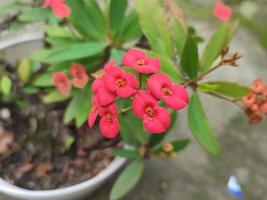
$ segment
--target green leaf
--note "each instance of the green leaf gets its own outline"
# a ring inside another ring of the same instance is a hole
[[[36,51],[32,54],[31,59],[34,61],[44,61],[47,56],[51,54],[52,54],[53,50],[47,49],[41,49]]]
[[[30,77],[32,73],[31,62],[29,59],[25,58],[21,60],[18,66],[18,74],[20,79],[24,84],[28,82]]]
[[[79,39],[64,37],[47,37],[46,40],[48,43],[54,46],[59,47],[67,47],[71,46],[76,45],[83,42],[84,41],[79,40]]]
[[[182,55],[183,49],[186,41],[187,35],[187,31],[184,26],[177,17],[173,17],[171,24],[172,32],[173,36],[177,51],[179,55]]]
[[[140,156],[140,153],[138,151],[134,150],[119,149],[114,151],[113,150],[113,155],[119,157],[123,157],[129,159],[136,158]]]
[[[181,59],[181,66],[184,71],[189,77],[191,80],[196,78],[197,77],[199,68],[198,67],[199,62],[198,53],[198,48],[196,43],[194,39],[188,33]]]
[[[222,49],[226,46],[226,38],[228,30],[228,25],[225,21],[225,23],[222,23],[218,30],[214,33],[207,45],[202,56],[200,60],[200,67],[203,72],[205,72],[209,70],[212,66],[213,62],[218,58],[220,54]]]
[[[34,8],[28,11],[22,12],[24,13],[19,16],[19,20],[23,22],[33,22],[47,20],[52,16],[52,12],[51,9],[39,8]]]
[[[52,74],[50,73],[45,73],[47,74],[42,74],[42,75],[37,77],[35,81],[34,79],[33,85],[37,87],[46,87],[53,86]]]
[[[141,143],[144,142],[145,138],[145,130],[144,132],[142,121],[136,117],[132,111],[133,110],[131,110],[127,112],[119,115],[119,119],[121,127],[121,136],[123,140],[123,141],[131,145],[136,146]]]
[[[104,50],[105,46],[105,44],[103,43],[86,43],[82,44],[78,44],[68,47],[59,49],[54,51],[49,54],[45,60],[48,62],[54,63],[55,62],[62,62],[66,61],[79,59],[88,57],[93,56],[100,53]]]
[[[126,9],[128,4],[128,0],[110,0],[109,14],[110,26],[113,33],[117,33],[120,29],[122,24],[125,17]]]
[[[64,114],[64,123],[66,124],[70,123],[73,119],[75,119],[76,125],[79,128],[86,120],[88,116],[89,112],[91,108],[91,102],[90,100],[92,96],[91,90],[88,88],[86,89],[83,90],[85,91],[80,91],[74,94],[73,96],[74,96],[70,102]]]
[[[47,27],[46,25],[45,31],[48,36],[52,37],[56,37],[71,38],[75,38],[73,34],[67,29],[63,27],[61,27],[57,25],[48,25]]]
[[[144,164],[143,160],[139,159],[133,161],[129,166],[124,169],[126,170],[124,170],[116,181],[112,189],[110,196],[110,200],[116,200],[120,199],[126,195],[137,183],[141,177],[142,174],[144,169]]]
[[[95,41],[103,41],[105,37],[106,30],[105,24],[106,24],[104,16],[99,6],[96,2],[95,0],[68,0],[67,2],[70,7],[72,8],[72,12],[69,18],[68,17],[69,20],[82,36],[90,40]]]
[[[189,143],[191,141],[187,139],[180,139],[182,140],[177,140],[169,142],[166,142],[172,144],[173,148],[173,150],[171,151],[176,152],[183,150]],[[154,150],[153,152],[156,154],[161,154],[159,153],[164,152],[164,150],[162,146],[160,146],[160,147]]]
[[[183,83],[184,82],[183,78],[178,69],[171,59],[168,58],[160,55],[152,51],[144,51],[151,57],[155,57],[159,59],[161,63],[161,67],[160,71],[165,74],[166,74],[171,78],[173,82],[179,83]]]
[[[139,23],[138,16],[135,10],[132,10],[128,16],[127,16],[123,22],[123,24],[120,32],[117,37],[117,40],[122,40],[122,42],[128,41],[139,38],[142,36],[142,31]]]
[[[136,0],[136,8],[139,15],[139,19],[141,27],[143,31],[149,42],[149,43],[153,50],[163,56],[165,56],[171,59],[173,58],[173,47],[172,43],[171,36],[167,20],[162,9],[162,8],[157,0],[145,0],[147,1],[141,0]]]
[[[226,47],[230,42],[236,33],[237,29],[239,25],[239,20],[235,20],[235,21],[229,23],[228,26],[228,31],[226,37],[224,46]]]
[[[64,101],[68,99],[70,97],[68,96],[64,96],[59,93],[58,90],[54,89],[56,90],[53,90],[49,92],[45,95],[42,98],[43,102],[48,104],[50,103],[54,103]]]
[[[199,87],[203,92],[212,94],[219,95],[225,97],[230,98],[233,100],[238,100],[245,96],[249,91],[250,89],[247,87],[240,85],[236,83],[221,81],[214,81],[210,82],[202,83],[199,85]]]
[[[9,95],[11,91],[12,86],[12,82],[10,78],[7,76],[3,76],[1,79],[1,90],[4,95]]]
[[[215,155],[219,154],[219,145],[217,140],[215,137],[214,131],[212,129],[209,124],[203,108],[198,95],[197,93],[193,93],[189,104],[188,113],[188,120],[189,126],[193,134],[201,145],[209,152]]]
[[[39,88],[32,86],[28,86],[23,88],[23,92],[27,94],[35,94],[39,92],[41,90]]]

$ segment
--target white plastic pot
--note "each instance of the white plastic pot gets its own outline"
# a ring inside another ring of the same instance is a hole
[[[0,177],[0,199],[2,200],[1,194],[2,195],[6,196],[8,200],[14,199],[15,200],[79,200],[86,197],[109,179],[113,175],[125,164],[126,160],[122,158],[115,158],[104,170],[94,177],[88,180],[78,184],[64,188],[60,189],[49,190],[39,191],[34,191],[25,189],[12,185],[6,181]],[[28,42],[42,39],[42,35],[29,35],[21,35],[18,37],[11,39],[7,41],[0,42],[0,50],[25,42]]]

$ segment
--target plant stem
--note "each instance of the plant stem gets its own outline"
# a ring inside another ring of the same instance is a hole
[[[213,92],[210,92],[209,94],[215,97],[228,101],[234,104],[240,109],[243,111],[244,110],[242,106],[239,104],[238,103],[236,100],[223,96]]]
[[[143,77],[141,73],[139,73],[139,89],[142,89],[142,77]]]
[[[221,62],[219,63],[215,66],[206,72],[200,75],[196,80],[196,81],[200,81],[201,80],[206,76],[209,74],[222,66],[223,66],[223,63]]]
[[[121,110],[120,110],[119,114],[123,114],[132,109],[132,106],[128,106],[130,107],[125,108]]]

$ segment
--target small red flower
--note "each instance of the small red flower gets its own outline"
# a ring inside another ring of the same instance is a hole
[[[256,103],[257,99],[257,97],[255,93],[251,91],[246,95],[246,96],[242,98],[242,101],[245,107],[249,108],[250,107],[254,104]]]
[[[124,70],[119,67],[114,65],[114,61],[111,61],[105,66],[104,71],[104,80],[106,88],[113,93],[116,93],[117,96],[121,98],[128,98],[133,95],[136,91],[138,86],[138,83],[135,76],[134,75],[130,73],[126,73]]]
[[[129,50],[123,57],[122,60],[123,65],[128,66],[126,67],[134,68],[138,73],[149,74],[158,72],[160,69],[160,61],[156,58],[150,58],[142,51],[135,49],[131,49],[133,50]]]
[[[166,75],[158,73],[157,73],[148,78],[147,82],[148,86],[148,88],[153,96],[158,99],[162,99],[166,104],[169,107],[175,110],[179,110],[183,108],[188,105],[189,100],[189,96],[187,92],[183,86],[177,84],[173,84],[170,79]]]
[[[70,81],[64,72],[57,72],[53,74],[53,82],[54,84],[57,88],[60,93],[65,96],[68,96],[71,91],[72,85],[71,87],[71,83]]]
[[[265,84],[263,80],[259,79],[257,79],[253,81],[251,87],[252,91],[258,94],[262,93],[263,92],[265,88]]]
[[[133,106],[133,111],[137,117],[143,119],[143,124],[146,130],[154,134],[157,134],[165,132],[169,127],[170,125],[170,115],[166,109],[160,106],[158,106],[158,102],[157,101],[151,94],[146,91],[142,90],[139,90],[135,95],[133,99],[132,108]]]
[[[75,87],[79,88],[83,88],[87,83],[89,78],[83,66],[79,64],[74,63],[70,68],[70,72],[73,78],[72,82]]]
[[[43,4],[43,6],[44,8],[51,7],[53,11],[54,15],[60,18],[64,18],[68,17],[71,13],[71,9],[66,5],[65,0],[45,0]]]
[[[230,19],[232,13],[232,9],[228,6],[224,4],[224,3],[220,1],[216,1],[215,3],[215,7],[213,11],[214,16],[218,18],[219,20],[226,21]]]
[[[92,89],[94,94],[95,94],[97,101],[100,106],[106,106],[114,102],[115,98],[116,98],[115,94],[109,91],[105,86],[103,77],[102,77],[95,79],[92,85]]]
[[[114,138],[117,136],[118,136],[120,129],[120,125],[118,119],[118,111],[117,107],[115,103],[113,103],[106,107],[103,107],[95,104],[91,111],[88,118],[88,126],[92,128],[96,120],[98,115],[102,118],[100,118],[99,126],[101,133],[104,137],[109,138]]]

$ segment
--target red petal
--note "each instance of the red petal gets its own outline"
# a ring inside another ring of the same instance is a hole
[[[118,136],[120,129],[120,125],[118,120],[117,117],[113,117],[112,121],[107,121],[105,117],[102,117],[100,120],[100,121],[99,125],[100,129],[101,132],[104,137],[109,138],[111,139],[116,137],[117,136]]]
[[[159,99],[163,96],[162,91],[161,91],[163,87],[171,87],[171,81],[167,76],[163,74],[158,73],[151,76],[147,79],[148,89],[151,91],[152,95],[158,99]]]
[[[138,117],[141,118],[143,118],[144,114],[144,110],[147,105],[149,105],[153,106],[157,105],[157,100],[150,94],[146,91],[142,90],[139,90],[135,95],[133,99],[132,105],[134,114]]]
[[[117,91],[117,96],[121,98],[125,98],[126,99],[130,97],[136,93],[136,89],[134,89],[130,87],[124,86],[126,87],[119,88]]]
[[[106,115],[107,113],[111,113],[112,115],[117,116],[118,114],[118,109],[116,104],[114,103],[111,104],[105,107],[99,107],[99,115],[102,117]]]
[[[169,128],[171,119],[170,120],[170,115],[166,109],[162,107],[158,106],[154,108],[157,110],[157,114],[156,114],[155,118],[151,119],[152,118],[145,117],[143,121],[143,124],[146,130],[152,133],[157,134],[165,132],[168,128]]]
[[[100,78],[95,79],[92,85],[92,89],[93,93],[96,93],[99,88],[104,87],[104,81],[102,77]]]
[[[91,129],[94,125],[96,120],[99,113],[99,109],[98,111],[97,107],[94,106],[89,114],[88,120],[88,124]]]
[[[104,87],[102,87],[98,89],[96,95],[98,104],[102,106],[106,106],[112,103],[112,101],[113,103],[115,99],[115,95],[109,91]]]
[[[52,9],[55,15],[60,18],[65,18],[69,16],[71,12],[71,9],[65,4],[61,3],[61,4],[54,5],[53,3],[52,8]]]
[[[125,73],[123,76],[127,82],[127,86],[132,87],[130,88],[137,89],[138,87],[138,83],[136,78],[133,74],[129,73]]]
[[[147,58],[145,53],[142,51],[136,49],[132,49],[132,50],[127,51],[123,57],[122,60],[123,65],[127,66],[128,67],[134,67],[134,66],[136,63],[136,61],[141,59],[145,59]]]
[[[116,92],[117,88],[116,82],[116,78],[110,74],[108,74],[106,73],[104,77],[104,79],[105,87],[112,92]]]

